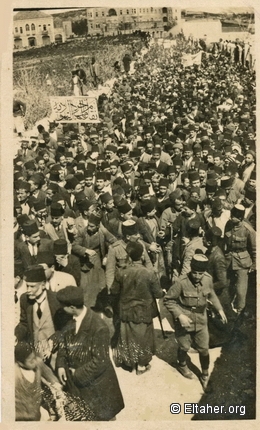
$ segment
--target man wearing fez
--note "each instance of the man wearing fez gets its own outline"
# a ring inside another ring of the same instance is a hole
[[[44,268],[40,265],[32,265],[27,268],[24,273],[24,279],[26,283],[27,289],[26,293],[22,294],[20,301],[20,320],[15,329],[15,335],[18,341],[27,341],[34,344],[37,352],[44,360],[50,362],[52,349],[58,346],[59,332],[69,319],[62,309],[56,298],[56,293],[46,289],[46,278]]]
[[[22,231],[24,235],[25,240],[20,242],[16,242],[15,245],[14,256],[15,262],[22,262],[24,270],[29,266],[37,263],[38,257],[42,252],[46,251],[52,254],[53,250],[53,241],[49,239],[45,238],[40,238],[40,233],[39,229],[35,220],[26,220],[22,225]]]
[[[59,379],[64,387],[64,390],[85,401],[87,407],[93,412],[95,421],[108,421],[114,419],[117,414],[124,408],[124,403],[116,374],[109,356],[109,347],[110,339],[109,330],[106,324],[100,317],[100,316],[84,305],[84,294],[81,287],[77,288],[68,286],[57,293],[57,297],[65,312],[73,317],[73,321],[67,325],[65,330],[64,330],[57,357],[56,365]]]
[[[198,352],[202,371],[200,378],[201,384],[205,390],[207,384],[209,375],[208,371],[209,367],[209,335],[207,323],[207,315],[206,310],[207,304],[207,300],[210,300],[213,306],[220,315],[223,323],[227,322],[225,314],[213,288],[212,277],[207,273],[208,265],[208,260],[206,256],[202,254],[195,254],[192,259],[190,272],[183,275],[178,278],[174,278],[174,282],[164,298],[164,303],[166,307],[173,316],[175,323],[175,334],[178,345],[178,351],[177,356],[179,372],[188,379],[192,379],[195,376],[187,366],[187,354],[193,341]]]
[[[55,257],[55,270],[60,271],[64,273],[67,273],[73,276],[78,286],[80,285],[81,277],[81,270],[79,258],[75,255],[69,253],[69,247],[68,242],[64,239],[59,239],[54,241],[53,246],[53,253]]]
[[[89,305],[92,306],[95,304],[97,295],[105,286],[105,275],[103,267],[106,263],[106,258],[108,246],[115,242],[116,238],[106,229],[100,225],[101,221],[101,217],[94,213],[91,213],[88,219],[88,224],[84,231],[79,233],[72,245],[72,252],[79,257],[82,263],[82,278],[81,285],[84,286],[84,291]]]
[[[74,277],[70,273],[55,270],[55,259],[54,255],[47,252],[42,252],[38,259],[38,264],[44,268],[46,279],[46,289],[50,289],[52,291],[56,292],[64,288],[68,285],[77,287],[76,282]]]
[[[149,370],[152,365],[149,364],[155,351],[153,319],[157,314],[157,310],[155,304],[155,299],[163,297],[163,293],[158,279],[154,272],[149,271],[142,263],[142,256],[144,251],[143,244],[136,242],[129,242],[126,246],[126,252],[130,259],[130,263],[126,269],[117,273],[110,292],[116,294],[120,293],[119,303],[120,333],[118,341],[114,353],[115,362],[117,366],[121,366],[129,371],[136,370],[136,374],[140,375]]]
[[[224,240],[225,246],[225,252],[228,265],[228,276],[230,279],[230,285],[233,289],[233,309],[239,316],[245,307],[248,284],[248,273],[252,272],[256,270],[256,232],[248,222],[244,220],[245,214],[245,207],[240,204],[236,204],[231,210],[231,220],[226,224]]]
[[[25,181],[19,180],[16,184],[15,189],[16,187],[16,197],[19,202],[22,209],[22,214],[25,214],[29,215],[30,211],[30,207],[28,203],[28,202],[30,195],[30,185],[29,183]]]
[[[66,238],[66,234],[65,227],[63,221],[64,210],[61,204],[55,202],[50,205],[50,211],[51,221],[45,224],[45,228],[44,229],[49,238],[53,240],[64,239]]]

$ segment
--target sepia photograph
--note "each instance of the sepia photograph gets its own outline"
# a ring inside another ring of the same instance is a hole
[[[257,420],[257,371],[256,214],[257,175],[256,162],[257,72],[256,16],[259,11],[244,2],[233,7],[219,2],[198,4],[141,2],[113,2],[76,7],[72,4],[41,7],[24,2],[12,8],[10,31],[12,66],[6,71],[11,83],[10,142],[6,163],[10,163],[9,201],[2,201],[12,212],[11,228],[1,235],[11,248],[14,287],[9,317],[11,358],[9,381],[13,388],[13,419],[17,422],[85,421],[106,422],[126,428],[127,422],[140,428],[144,422],[170,422],[209,421]]]

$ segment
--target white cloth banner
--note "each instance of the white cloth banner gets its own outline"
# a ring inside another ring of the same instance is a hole
[[[194,65],[194,64],[199,65],[201,64],[201,61],[202,51],[197,52],[199,53],[193,54],[184,54],[182,57],[182,63],[184,67],[188,67]]]
[[[57,123],[96,123],[100,122],[99,117],[97,103],[97,99],[94,97],[88,97],[84,96],[78,97],[69,96],[67,97],[50,97],[50,102],[52,110],[52,114],[54,118]]]

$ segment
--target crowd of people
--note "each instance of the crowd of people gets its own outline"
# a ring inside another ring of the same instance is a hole
[[[219,343],[232,341],[238,330],[241,320],[247,316],[247,298],[248,282],[255,282],[256,256],[256,117],[255,72],[246,61],[240,61],[219,42],[217,53],[203,53],[201,64],[184,67],[182,63],[183,52],[198,52],[202,47],[192,45],[181,34],[169,50],[154,43],[143,56],[137,55],[134,74],[129,74],[129,67],[116,70],[116,80],[110,96],[100,95],[98,102],[100,122],[96,124],[58,124],[50,121],[48,129],[38,124],[36,136],[24,137],[20,128],[20,148],[14,160],[14,260],[16,325],[15,329],[16,395],[16,421],[41,420],[42,406],[52,419],[83,420],[113,420],[125,405],[115,370],[116,366],[140,376],[149,370],[155,350],[153,319],[163,311],[174,328],[178,347],[177,368],[184,377],[191,379],[195,377],[188,365],[187,355],[191,346],[198,350],[201,367],[200,381],[205,390],[208,382],[210,332],[207,318],[214,319]],[[16,100],[16,112],[23,114],[27,106]],[[42,375],[45,379],[45,388],[40,387]]]

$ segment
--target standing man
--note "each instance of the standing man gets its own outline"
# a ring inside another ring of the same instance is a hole
[[[58,370],[58,376],[62,384],[68,392],[75,395],[85,401],[87,407],[93,412],[95,421],[108,421],[114,419],[117,414],[125,407],[116,374],[109,356],[109,345],[110,339],[109,330],[106,324],[100,317],[100,316],[84,305],[84,294],[81,287],[77,288],[69,286],[57,292],[57,297],[65,312],[73,317],[73,321],[64,330],[58,353],[56,366]]]
[[[22,294],[20,301],[21,309],[19,322],[15,329],[15,335],[18,341],[25,341],[34,344],[36,352],[46,361],[50,362],[52,347],[57,347],[59,336],[59,330],[68,322],[69,318],[62,310],[59,302],[57,301],[56,294],[50,290],[46,290],[46,278],[44,268],[40,265],[34,265],[29,267],[24,274],[24,279],[26,283],[27,289],[26,293]]]
[[[206,256],[202,254],[195,254],[192,259],[190,272],[175,279],[174,283],[169,290],[164,299],[164,303],[166,307],[173,316],[175,323],[175,334],[178,345],[178,369],[181,374],[188,379],[192,379],[194,375],[187,366],[187,353],[191,346],[193,340],[199,353],[199,357],[202,370],[200,380],[204,390],[207,384],[209,375],[208,371],[209,367],[209,334],[208,330],[206,309],[207,305],[207,300],[211,301],[213,306],[220,315],[223,323],[227,322],[225,314],[213,288],[212,277],[206,272],[208,268],[208,260]]]
[[[100,80],[99,75],[100,74],[99,70],[99,66],[97,62],[96,61],[95,57],[92,57],[91,61],[90,70],[90,74],[92,78],[92,82],[95,89],[99,88],[98,87],[98,84]]]
[[[131,262],[127,268],[117,273],[111,289],[111,293],[120,294],[119,303],[120,333],[115,350],[115,361],[117,366],[121,366],[131,371],[135,368],[137,376],[142,374],[151,369],[150,362],[155,351],[155,344],[153,323],[153,319],[158,313],[154,299],[163,297],[163,293],[158,278],[155,273],[142,265],[142,256],[144,251],[143,244],[136,242],[127,242],[126,250]]]
[[[14,123],[14,127],[18,135],[18,136],[22,136],[22,134],[25,130],[24,123],[23,117],[24,118],[26,111],[26,104],[20,100],[16,99],[14,99],[13,102],[13,111]]]
[[[234,291],[232,292],[233,298],[233,302],[232,302],[234,311],[239,315],[245,307],[246,303],[246,297],[248,285],[248,273],[252,272],[256,270],[256,232],[249,223],[244,220],[245,214],[245,207],[237,203],[231,210],[231,219],[226,225],[224,241],[225,241],[226,253],[226,257],[228,265],[228,276],[230,279],[230,286],[234,286]]]

